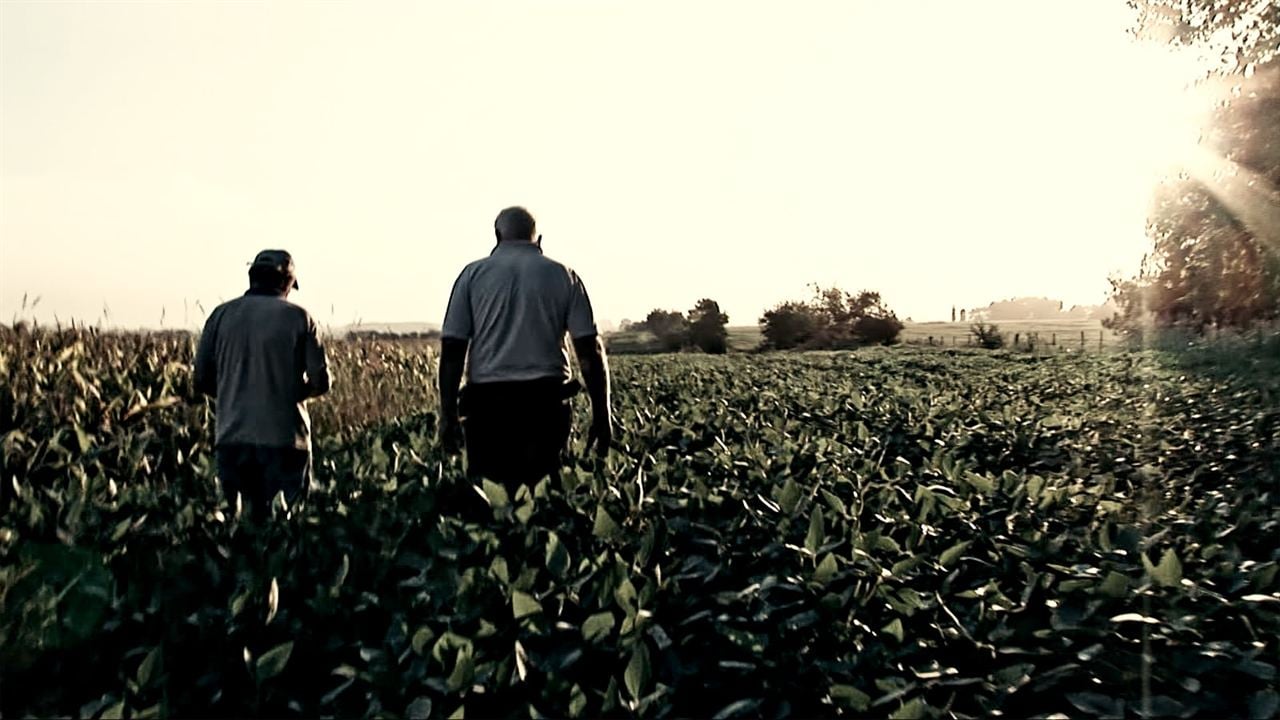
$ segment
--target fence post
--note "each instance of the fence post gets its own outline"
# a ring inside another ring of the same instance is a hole
[[[1103,330],[1099,330],[1099,350],[1101,351],[1103,348]]]
[[[1084,350],[1085,346],[1085,332],[1082,330],[1080,333],[1080,342],[1081,350]]]
[[[1053,332],[1051,338],[1051,344],[1052,346],[1056,346],[1056,332]]]

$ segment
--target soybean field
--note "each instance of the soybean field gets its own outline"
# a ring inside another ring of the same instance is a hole
[[[1280,645],[1280,381],[1265,363],[1222,374],[1155,351],[1029,354],[945,348],[879,348],[837,353],[631,356],[612,359],[619,448],[605,462],[583,455],[581,435],[561,475],[515,492],[466,480],[462,458],[443,455],[436,438],[435,357],[430,348],[370,340],[330,344],[335,393],[313,403],[316,477],[304,507],[252,526],[220,498],[211,452],[213,406],[190,390],[191,337],[4,327],[0,339],[0,712],[7,717],[755,717],[1274,717],[1280,705],[1276,675]],[[588,409],[580,401],[575,433],[585,430]]]

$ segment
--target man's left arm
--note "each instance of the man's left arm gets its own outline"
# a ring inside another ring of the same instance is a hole
[[[196,391],[210,397],[216,397],[217,391],[216,344],[216,323],[218,315],[216,310],[206,323],[201,333],[194,362],[194,386]]]
[[[460,387],[464,372],[466,356],[470,341],[464,338],[442,337],[441,344],[441,354],[438,373],[438,385],[441,407],[440,429],[442,441],[447,451],[454,452],[460,450],[462,442],[459,402]]]
[[[327,364],[327,358],[322,342],[319,337],[317,325],[309,315],[307,321],[307,327],[303,337],[303,350],[304,368],[306,380],[303,391],[303,400],[320,396],[326,394],[331,388],[331,378]]]
[[[438,371],[438,388],[441,402],[439,425],[441,440],[447,453],[460,452],[462,445],[462,433],[459,408],[459,397],[473,325],[470,300],[468,267],[459,275],[452,289],[441,331],[441,354]]]
[[[600,457],[607,455],[613,440],[613,416],[611,402],[610,373],[603,341],[599,337],[590,300],[581,278],[570,272],[571,288],[570,301],[566,321],[567,331],[572,339],[592,408],[592,421],[588,432],[587,445],[594,448]]]

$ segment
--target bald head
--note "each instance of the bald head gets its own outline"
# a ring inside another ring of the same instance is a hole
[[[498,215],[495,221],[495,232],[499,242],[510,240],[529,241],[533,239],[536,227],[535,221],[532,215],[522,207],[517,206],[504,209]]]

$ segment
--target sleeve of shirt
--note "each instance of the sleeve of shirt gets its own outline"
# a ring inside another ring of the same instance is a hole
[[[208,319],[201,333],[194,362],[194,384],[197,391],[212,396],[216,395],[217,381],[216,354],[216,335],[217,321],[219,314],[217,309]]]
[[[448,303],[444,320],[441,331],[441,336],[462,339],[471,339],[473,334],[473,321],[469,290],[470,268],[466,268],[460,274],[454,284]]]
[[[327,357],[314,320],[309,314],[306,319],[306,331],[303,338],[304,358],[307,381],[309,387],[313,393],[322,394],[329,391],[331,387],[331,378],[327,365]]]
[[[573,340],[598,334],[594,318],[592,306],[584,284],[579,276],[571,270],[570,275],[570,296],[567,320],[567,330]]]

